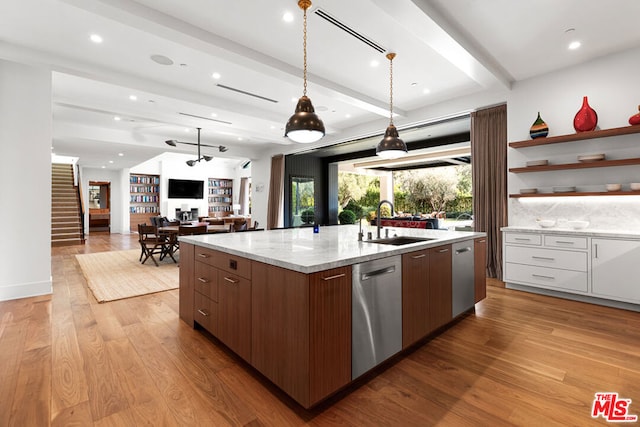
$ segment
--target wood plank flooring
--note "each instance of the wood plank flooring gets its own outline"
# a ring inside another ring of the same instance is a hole
[[[629,412],[640,416],[640,314],[505,289],[500,282],[490,281],[487,299],[447,330],[381,370],[377,376],[372,375],[312,411],[304,411],[243,362],[200,331],[194,331],[178,319],[178,290],[170,291],[98,305],[87,287],[74,254],[137,248],[135,235],[91,235],[86,245],[52,248],[53,295],[0,302],[0,426],[214,426],[233,425],[256,426],[508,426],[552,426],[608,424],[603,418],[590,417],[595,392],[617,392],[621,398],[633,399]]]

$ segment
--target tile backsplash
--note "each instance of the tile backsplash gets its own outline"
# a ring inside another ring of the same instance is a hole
[[[565,220],[585,220],[590,222],[588,229],[619,231],[640,231],[640,193],[639,196],[572,197],[526,198],[510,200],[509,211],[509,226],[532,226],[537,227],[536,219],[551,219],[561,222]]]

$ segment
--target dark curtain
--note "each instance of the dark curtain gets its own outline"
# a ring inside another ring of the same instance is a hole
[[[280,154],[272,157],[268,204],[267,221],[267,229],[270,229],[282,227],[283,223],[282,213],[284,202],[284,155]]]
[[[487,248],[486,271],[488,277],[494,277],[502,280],[503,275],[502,266],[502,242],[501,227],[507,226],[508,218],[507,170],[507,116],[506,105],[471,112],[471,139],[473,174],[473,201],[474,223],[475,231],[487,232]]]

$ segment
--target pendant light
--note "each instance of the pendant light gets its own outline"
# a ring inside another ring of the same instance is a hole
[[[407,147],[403,140],[399,138],[399,135],[397,129],[393,123],[393,67],[392,62],[396,55],[395,53],[388,53],[386,56],[390,63],[390,123],[385,132],[384,138],[379,142],[376,148],[376,154],[383,158],[392,159],[401,157],[407,155]]]
[[[298,0],[298,6],[304,11],[303,20],[303,40],[304,62],[303,72],[304,88],[303,95],[298,101],[294,114],[289,119],[286,125],[285,136],[296,142],[303,143],[310,143],[315,142],[324,136],[325,132],[324,124],[316,114],[310,99],[306,96],[307,90],[307,10],[312,4],[310,0]]]

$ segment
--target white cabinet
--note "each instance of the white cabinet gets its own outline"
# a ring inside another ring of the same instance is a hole
[[[628,304],[640,304],[640,237],[630,236],[586,233],[582,235],[578,232],[568,232],[515,228],[503,230],[503,252],[504,280],[509,288],[534,291],[530,288],[539,288],[541,293],[556,295],[566,295],[566,297],[599,304],[619,306],[634,309]],[[620,305],[619,301],[628,305]]]
[[[504,250],[505,268],[505,281],[536,287],[575,293],[588,293],[588,256],[586,248],[586,237],[582,243],[579,238],[567,236],[545,235],[530,233],[505,233],[505,246]]]
[[[592,250],[592,282],[593,294],[596,296],[628,302],[640,303],[640,241],[634,240],[591,238]]]

